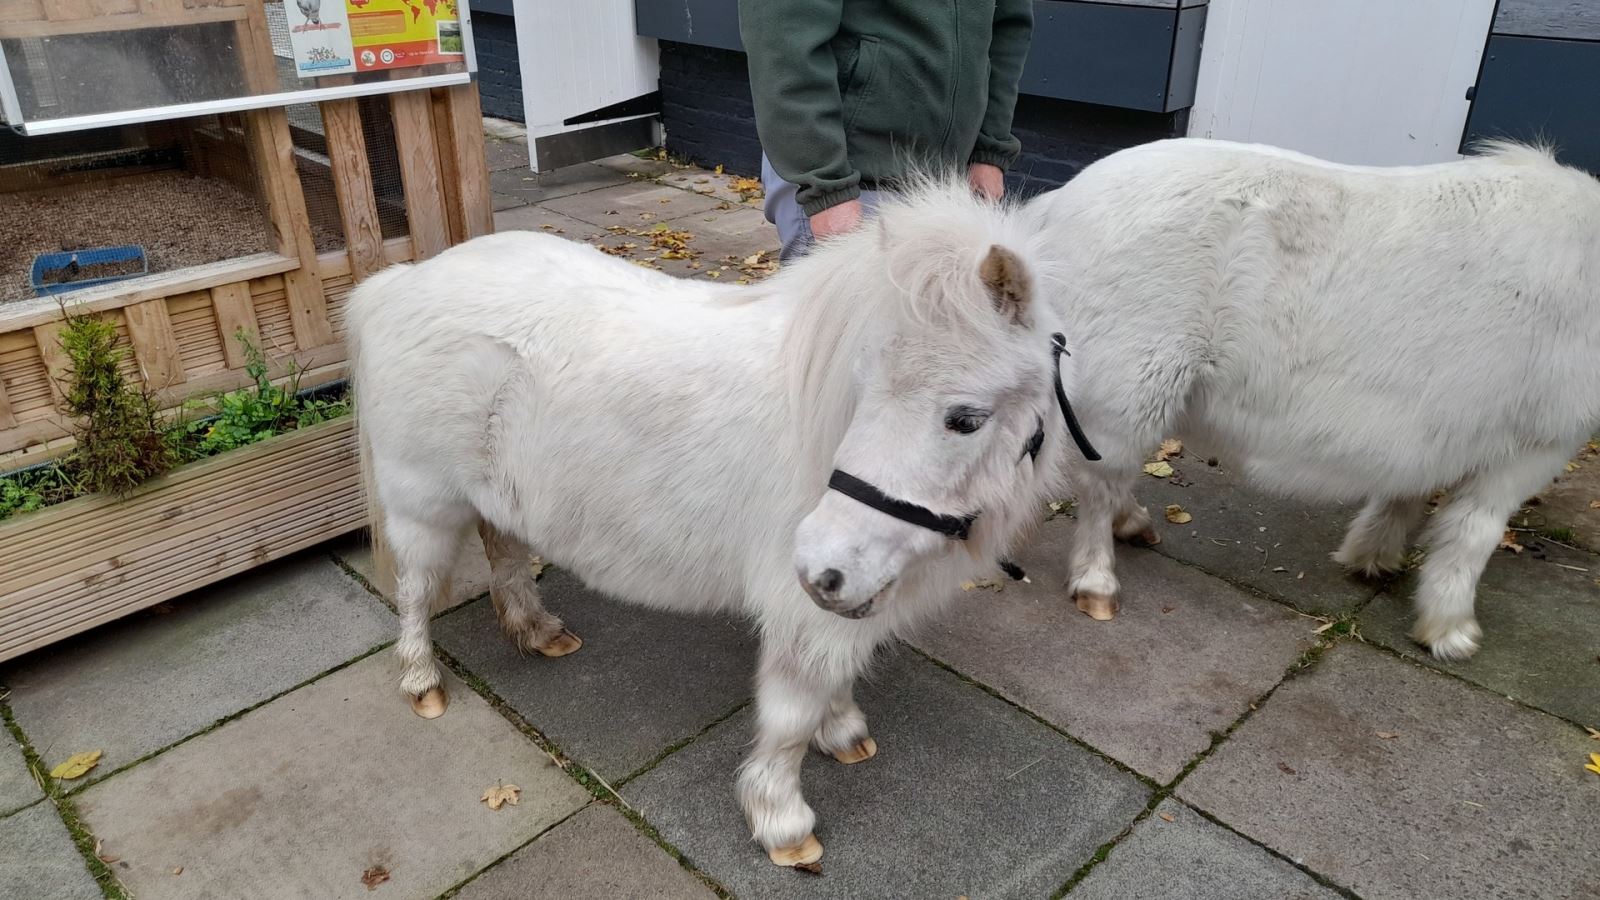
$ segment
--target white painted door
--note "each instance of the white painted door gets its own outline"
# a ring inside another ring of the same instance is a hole
[[[656,39],[636,37],[633,0],[515,0],[513,5],[531,161],[534,171],[543,171],[554,166],[540,166],[541,143],[555,165],[569,164],[581,156],[598,156],[640,147],[612,148],[604,136],[604,126],[647,117],[649,112],[596,117],[595,113],[655,92],[659,82],[658,49]],[[542,140],[561,135],[574,135],[569,141]]]
[[[1418,164],[1456,159],[1469,107],[1467,91],[1475,83],[1496,0],[1211,0],[1189,135],[1278,145],[1344,163],[1378,165]]]

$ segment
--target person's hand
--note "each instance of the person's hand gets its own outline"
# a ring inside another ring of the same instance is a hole
[[[971,163],[968,170],[968,181],[974,191],[980,196],[992,201],[996,201],[1002,198],[1005,191],[1003,170],[991,164],[979,163]]]
[[[857,198],[828,208],[809,218],[812,235],[819,240],[850,231],[859,225],[863,217],[863,207]]]

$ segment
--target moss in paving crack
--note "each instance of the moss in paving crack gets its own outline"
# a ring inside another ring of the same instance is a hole
[[[661,763],[666,758],[694,742],[711,730],[746,708],[752,701],[748,699],[740,702],[714,719],[695,733],[668,746],[639,768],[618,780],[617,785],[624,785],[646,773]]]
[[[128,900],[128,895],[112,871],[95,853],[96,840],[82,820],[72,799],[60,787],[60,783],[49,775],[43,761],[17,723],[8,704],[0,702],[0,718],[22,749],[28,769],[44,791],[49,802],[53,804],[93,878],[99,886],[103,895],[111,900]]]

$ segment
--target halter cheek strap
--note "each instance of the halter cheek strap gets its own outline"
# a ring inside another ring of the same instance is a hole
[[[1065,335],[1055,332],[1052,336],[1052,357],[1054,373],[1054,385],[1056,397],[1068,429],[1075,443],[1088,461],[1100,461],[1102,458],[1089,441],[1077,419],[1066,396],[1061,376],[1060,359],[1063,354],[1070,356],[1066,348]]]

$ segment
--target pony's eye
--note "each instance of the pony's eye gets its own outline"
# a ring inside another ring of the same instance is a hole
[[[991,415],[990,411],[973,407],[963,406],[956,406],[947,411],[944,422],[945,428],[950,431],[962,434],[971,434],[980,429]]]

